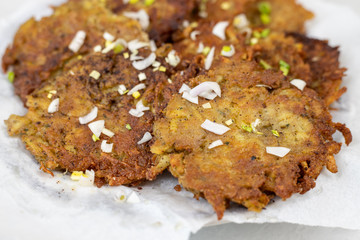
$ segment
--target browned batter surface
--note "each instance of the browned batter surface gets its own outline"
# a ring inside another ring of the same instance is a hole
[[[160,90],[162,85],[167,83],[168,75],[159,71],[153,72],[152,68],[146,69],[147,80],[142,81],[146,86],[146,90],[140,90],[141,97],[136,100],[133,96],[119,95],[118,86],[123,83],[129,90],[139,83],[138,76],[139,72],[133,68],[130,61],[123,58],[122,54],[115,55],[111,53],[107,55],[99,54],[90,55],[75,63],[73,67],[68,67],[63,74],[47,82],[41,87],[28,96],[27,105],[29,111],[24,117],[13,115],[7,121],[9,136],[20,136],[26,147],[45,168],[51,170],[66,170],[70,172],[76,171],[95,170],[96,184],[100,186],[106,183],[110,185],[133,184],[146,179],[147,170],[155,164],[153,155],[149,149],[150,142],[139,145],[137,143],[147,131],[151,133],[156,110],[161,104],[156,98],[163,94]],[[94,121],[105,120],[105,127],[116,134],[111,138],[102,134],[99,141],[93,142],[92,133],[87,125],[79,124],[79,118],[88,114],[96,106],[99,110],[97,117]],[[129,114],[129,109],[134,109],[138,100],[142,100],[144,105],[151,107],[151,111],[145,111],[143,116],[138,118]],[[59,111],[52,114],[48,113],[48,105],[56,98],[60,99]],[[109,153],[102,152],[100,146],[102,140],[108,140],[108,143],[114,143],[113,151]],[[98,71],[102,76],[97,80],[89,76],[93,70]],[[55,90],[56,92],[50,99],[48,96],[49,92]],[[126,128],[127,123],[131,126],[131,130]]]
[[[13,43],[7,50],[3,57],[3,69],[7,70],[11,65],[15,74],[15,82],[14,80],[15,93],[19,95],[24,103],[28,94],[40,87],[41,83],[49,78],[62,68],[65,63],[74,57],[92,52],[95,45],[105,46],[104,32],[108,32],[117,38],[124,38],[127,42],[135,39],[144,40],[148,40],[147,35],[142,31],[140,26],[137,21],[121,16],[117,16],[107,9],[101,1],[93,0],[70,0],[70,1],[58,7],[54,8],[54,14],[37,21],[33,18],[22,25],[15,36]],[[74,37],[79,30],[85,31],[87,35],[85,42],[77,54],[72,51],[68,47]]]
[[[181,28],[185,20],[192,18],[195,11],[196,5],[196,0],[156,0],[151,3],[146,3],[151,1],[140,0],[135,3],[129,3],[125,4],[120,0],[107,0],[106,2],[108,7],[116,14],[121,14],[125,12],[136,12],[143,9],[147,12],[150,20],[150,25],[148,29],[146,29],[149,34],[149,37],[154,40],[160,45],[164,42],[168,42],[171,41],[171,37],[173,32]]]
[[[338,129],[344,133],[348,144],[351,140],[351,135],[341,125],[333,123],[326,106],[313,90],[307,88],[303,92],[283,81],[283,75],[269,70],[263,71],[253,62],[226,63],[205,74],[191,80],[191,85],[195,86],[203,81],[216,81],[220,84],[222,91],[222,96],[212,101],[202,99],[197,106],[178,95],[173,98],[166,109],[164,118],[155,123],[154,130],[156,141],[151,147],[152,152],[158,155],[158,166],[168,166],[172,174],[179,179],[179,183],[185,188],[193,192],[196,197],[204,196],[214,208],[220,220],[230,200],[244,206],[253,211],[261,211],[275,195],[287,200],[293,193],[304,193],[315,186],[315,180],[325,165],[332,173],[337,171],[334,155],[340,151],[341,144],[336,142],[332,138],[333,133]],[[227,120],[232,119],[234,123],[229,126],[230,131],[220,136],[205,130],[200,126],[206,119],[224,125]],[[291,149],[289,153],[283,158],[268,154],[265,150],[267,146],[284,147]],[[245,130],[243,126],[249,126],[257,119],[261,120],[255,130]],[[216,140],[222,140],[224,145],[208,150],[209,145]],[[272,90],[255,85],[264,84],[278,89]],[[207,102],[211,103],[211,109],[204,109],[201,105]],[[153,167],[154,174],[163,169],[157,167]],[[272,131],[277,131],[278,137]]]

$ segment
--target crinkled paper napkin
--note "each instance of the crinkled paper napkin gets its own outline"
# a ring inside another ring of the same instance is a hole
[[[8,137],[4,121],[11,114],[22,114],[26,113],[18,97],[13,94],[13,87],[6,79],[5,75],[1,75],[0,84],[0,205],[0,239],[89,239],[187,239],[191,232],[195,232],[206,225],[227,222],[244,223],[287,222],[315,226],[338,227],[349,229],[360,229],[360,184],[360,99],[359,95],[360,83],[360,18],[350,9],[344,6],[327,3],[325,0],[302,0],[303,5],[313,11],[317,17],[307,24],[309,36],[330,40],[330,45],[339,45],[341,50],[341,64],[349,69],[343,84],[348,87],[348,91],[335,106],[338,110],[332,112],[335,121],[346,123],[353,133],[354,139],[350,147],[344,147],[336,157],[339,173],[333,174],[324,169],[316,183],[316,187],[305,195],[296,194],[285,202],[278,199],[260,213],[249,212],[238,206],[233,206],[226,212],[222,221],[218,222],[211,206],[202,198],[199,202],[187,191],[176,192],[173,188],[178,181],[166,173],[155,181],[143,184],[142,189],[122,187],[106,187],[99,188],[79,185],[69,179],[69,175],[56,173],[54,178],[39,170],[39,165],[27,151],[19,139]],[[0,55],[11,41],[18,27],[32,15],[37,17],[51,14],[51,10],[46,6],[50,4],[58,4],[64,0],[42,0],[29,2],[10,17],[0,22]],[[114,199],[120,194],[128,194],[133,191],[138,192],[141,203],[120,203]],[[335,139],[343,141],[341,134],[336,134]]]

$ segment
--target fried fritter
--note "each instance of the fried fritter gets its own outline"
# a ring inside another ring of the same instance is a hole
[[[272,33],[266,38],[259,40],[259,47],[254,54],[255,59],[259,62],[264,61],[269,64],[272,68],[279,68],[279,61],[282,60],[286,62],[290,65],[289,78],[296,78],[304,80],[307,84],[307,86],[315,90],[324,100],[327,106],[329,105],[338,99],[346,90],[346,88],[340,88],[344,74],[347,69],[339,67],[339,53],[338,48],[329,46],[327,41],[323,41],[309,38],[304,35],[296,33],[290,33],[286,35],[281,33]]]
[[[340,98],[342,94],[346,92],[346,87],[341,87],[342,79],[345,74],[346,68],[340,67],[339,57],[340,55],[339,47],[333,47],[329,46],[328,41],[321,40],[309,38],[304,35],[296,33],[290,33],[287,35],[294,38],[297,43],[301,45],[303,49],[302,54],[305,62],[310,65],[311,73],[311,77],[314,81],[309,86],[314,89],[324,98],[327,105],[329,105]]]
[[[207,1],[198,0],[199,12],[200,17],[207,18],[208,20],[216,22],[221,21],[232,21],[236,15],[244,13],[250,21],[252,27],[267,27],[274,31],[283,32],[289,31],[302,33],[305,31],[304,24],[305,22],[313,17],[312,13],[304,8],[294,0],[235,0],[205,0]],[[261,21],[261,13],[258,6],[262,3],[268,3],[270,6],[269,18],[269,23],[265,23]]]
[[[304,35],[296,33],[286,33],[273,31],[262,37],[252,38],[257,40],[255,44],[251,44],[248,34],[236,28],[231,21],[226,30],[226,39],[223,40],[214,35],[212,31],[216,23],[215,22],[201,21],[195,28],[189,27],[176,36],[181,40],[174,44],[174,48],[182,54],[184,59],[191,60],[198,54],[205,55],[208,53],[203,49],[215,47],[214,67],[216,67],[224,47],[233,45],[235,53],[232,58],[235,62],[239,59],[255,60],[264,67],[280,71],[279,61],[284,61],[290,66],[287,78],[290,80],[295,78],[304,80],[308,86],[318,92],[328,106],[339,98],[346,90],[346,88],[340,88],[344,74],[346,69],[339,66],[339,52],[337,47],[332,47],[328,45],[327,41],[323,41],[309,38]],[[260,27],[252,30],[254,36],[260,35],[262,31],[268,30]],[[194,32],[198,33],[194,39]]]
[[[352,139],[345,126],[333,123],[326,106],[313,90],[307,88],[302,92],[288,83],[281,74],[268,70],[261,70],[255,62],[232,62],[226,68],[210,70],[209,74],[200,76],[190,81],[192,87],[204,81],[219,82],[222,91],[221,97],[210,101],[201,99],[198,106],[176,95],[170,102],[165,111],[164,118],[156,122],[154,128],[155,142],[151,147],[152,152],[159,155],[157,160],[158,165],[152,168],[153,174],[167,166],[183,187],[193,192],[196,197],[205,197],[214,208],[220,220],[230,200],[246,207],[250,210],[261,211],[275,195],[287,200],[293,193],[304,193],[315,186],[315,181],[325,165],[332,172],[337,172],[334,154],[339,152],[341,145],[332,139],[332,134],[338,129],[344,133],[348,144]],[[201,126],[206,119],[216,123],[225,125],[228,120],[232,120],[229,131],[220,136],[204,130]],[[283,158],[266,153],[266,147],[285,147],[290,149],[289,153]],[[209,150],[210,144],[219,139],[225,144]],[[211,109],[206,109],[201,106],[208,101],[211,105]],[[273,86],[277,90],[270,90],[258,84]]]
[[[185,20],[191,19],[194,11],[195,11],[195,0],[157,0],[152,2],[140,0],[135,3],[124,3],[124,1],[118,0],[107,0],[106,2],[108,7],[116,14],[121,14],[125,12],[136,12],[143,9],[147,12],[150,21],[150,25],[147,31],[149,34],[150,38],[156,41],[159,46],[164,42],[171,42],[172,33],[180,28]]]
[[[77,56],[93,52],[93,48],[97,45],[105,46],[105,40],[102,35],[107,32],[117,38],[121,38],[127,41],[138,39],[141,41],[147,41],[148,37],[142,30],[138,22],[127,18],[123,16],[117,16],[107,9],[102,1],[94,0],[71,0],[60,6],[54,8],[54,14],[37,21],[33,18],[20,27],[14,39],[13,43],[7,50],[3,57],[3,69],[6,71],[11,65],[15,74],[15,93],[19,95],[25,104],[27,95],[39,87],[43,81],[48,79],[58,71],[61,71],[62,66],[67,62]],[[84,44],[77,53],[72,52],[68,47],[76,34],[80,30],[86,31],[86,38]]]
[[[268,0],[264,1],[262,0],[258,0],[247,5],[246,14],[253,26],[270,28],[271,30],[279,32],[294,32],[305,33],[305,22],[313,17],[313,13],[305,9],[302,5],[298,4],[295,0]],[[261,14],[259,10],[259,3],[266,2],[270,3],[270,10],[271,8],[270,17],[270,21],[268,24],[264,24],[261,20]]]
[[[161,106],[161,100],[156,98],[162,98],[161,86],[169,81],[167,74],[159,71],[154,72],[152,68],[143,71],[148,78],[142,82],[146,85],[146,90],[139,90],[140,98],[136,99],[130,95],[120,95],[118,91],[119,84],[123,84],[129,90],[140,83],[138,77],[139,71],[135,70],[128,59],[124,59],[123,54],[115,55],[110,53],[106,55],[100,53],[87,56],[77,62],[71,67],[66,67],[67,71],[53,79],[48,80],[41,88],[35,91],[29,96],[27,101],[28,113],[23,117],[12,115],[7,121],[9,136],[20,135],[27,148],[41,164],[45,168],[49,170],[66,170],[71,172],[76,171],[94,170],[96,183],[99,187],[106,183],[110,185],[135,184],[146,179],[147,170],[154,165],[154,158],[149,149],[149,142],[142,144],[137,143],[147,131],[151,133],[156,111],[157,104]],[[99,141],[94,142],[93,135],[87,124],[83,125],[79,123],[79,118],[88,114],[95,106],[99,109],[96,120],[105,120],[105,127],[114,133],[113,138],[102,134]],[[136,117],[129,114],[130,109],[135,109],[137,101],[142,101],[144,105],[150,107],[150,111],[145,111],[143,117]],[[59,111],[54,113],[48,113],[48,107],[51,102],[59,97]],[[109,153],[102,152],[101,147],[103,139],[113,144],[113,151]],[[100,73],[100,79],[95,79],[89,75],[95,70]]]

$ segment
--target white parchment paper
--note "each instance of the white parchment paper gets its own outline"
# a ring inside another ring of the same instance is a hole
[[[26,150],[19,139],[8,137],[3,121],[11,114],[22,114],[26,112],[18,98],[13,93],[13,86],[1,74],[0,85],[0,201],[0,239],[89,239],[187,239],[191,232],[195,232],[207,224],[219,224],[211,206],[204,200],[198,201],[192,198],[192,194],[186,191],[176,192],[173,188],[178,182],[167,173],[153,182],[144,184],[141,189],[122,187],[102,187],[102,188],[78,186],[76,182],[69,180],[69,175],[58,174],[53,178],[39,170],[39,165]],[[354,139],[350,147],[344,147],[336,157],[340,173],[332,174],[324,170],[318,179],[316,188],[304,195],[295,195],[285,202],[277,200],[260,213],[249,212],[238,206],[233,206],[226,212],[222,222],[234,222],[238,223],[251,222],[261,223],[266,222],[286,222],[317,226],[340,227],[350,229],[360,229],[360,186],[360,98],[358,93],[360,85],[360,18],[350,9],[344,6],[327,3],[326,0],[301,0],[302,3],[316,14],[316,18],[308,23],[308,31],[310,36],[331,40],[329,44],[341,46],[341,63],[349,69],[343,84],[348,87],[348,91],[335,106],[340,110],[333,112],[334,120],[345,123],[352,131]],[[50,14],[49,4],[60,4],[63,0],[42,0],[35,4],[31,3],[22,7],[10,18],[0,22],[0,54],[2,55],[20,24],[33,15],[42,16]],[[134,190],[140,197],[141,203],[118,203],[114,198],[120,194],[130,194]],[[343,141],[338,133],[336,139]]]

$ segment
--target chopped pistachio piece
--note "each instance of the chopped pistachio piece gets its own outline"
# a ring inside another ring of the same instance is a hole
[[[287,76],[289,74],[290,70],[290,65],[286,62],[282,60],[279,61],[280,71],[282,71],[285,76]]]
[[[270,29],[266,28],[267,29],[262,30],[261,34],[260,34],[262,38],[264,38],[268,37],[270,33]]]
[[[114,51],[115,54],[121,53],[124,49],[123,45],[119,44],[115,46]]]
[[[251,133],[252,131],[252,127],[250,125],[246,124],[242,124],[241,127],[242,129],[246,131]]]
[[[209,53],[211,49],[210,50],[210,46],[209,48],[208,46],[204,48],[202,52],[206,57]]]
[[[231,50],[231,46],[223,46],[222,51],[226,52],[230,52]]]
[[[231,119],[228,120],[224,123],[229,126],[233,124],[233,120]]]
[[[277,137],[280,137],[279,133],[277,133],[279,132],[275,130],[271,130],[272,134]]]
[[[13,71],[9,71],[11,72],[8,72],[8,79],[10,83],[13,83],[15,78],[15,73]]]
[[[160,66],[159,69],[159,71],[164,72],[166,72],[166,67],[162,66]]]
[[[97,80],[99,79],[101,75],[98,71],[94,70],[90,73],[90,77],[91,77]]]
[[[262,23],[266,25],[270,23],[271,22],[271,18],[270,15],[266,14],[261,14],[260,17]]]
[[[153,4],[155,1],[156,0],[145,0],[145,6],[149,6]]]
[[[260,13],[269,15],[271,12],[271,4],[268,2],[260,2],[258,5],[258,9]]]
[[[211,109],[211,104],[209,102],[204,104],[201,106],[205,109]]]
[[[126,129],[131,130],[132,130],[132,128],[130,124],[126,124],[125,128],[126,126]]]
[[[262,60],[260,60],[259,64],[266,70],[273,68],[270,66],[272,65],[269,65],[266,61]]]
[[[99,136],[98,138],[94,133],[92,136],[92,140],[95,142],[100,140]]]
[[[137,91],[133,93],[132,96],[136,99],[137,99],[142,95],[138,92],[140,91]]]

